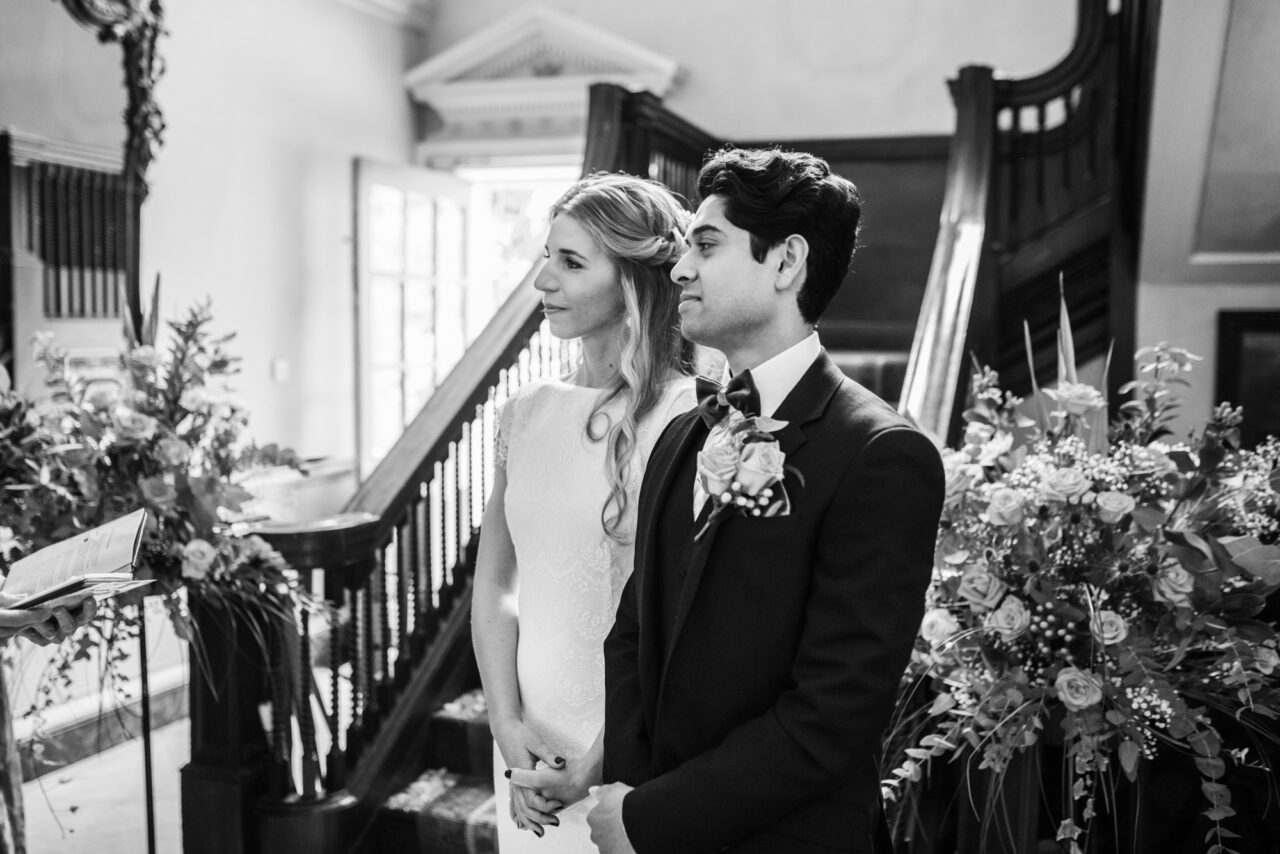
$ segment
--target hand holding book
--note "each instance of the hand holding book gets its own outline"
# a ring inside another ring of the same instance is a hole
[[[105,598],[126,590],[149,584],[151,580],[135,580],[133,570],[146,521],[146,511],[139,510],[45,548],[14,563],[0,588],[0,637],[24,634],[38,644],[58,641],[93,617],[96,610],[95,598]]]
[[[95,616],[97,608],[96,599],[90,595],[77,605],[70,607],[48,607],[14,608],[21,598],[0,592],[0,641],[15,636],[22,636],[38,645],[56,644],[62,641],[77,629],[86,624]]]

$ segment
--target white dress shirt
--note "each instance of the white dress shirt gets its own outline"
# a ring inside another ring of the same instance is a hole
[[[786,397],[816,360],[822,349],[818,334],[816,330],[804,339],[749,371],[760,397],[760,415],[772,417]],[[729,440],[728,418],[712,427],[703,445],[704,449]],[[696,519],[708,497],[699,477],[695,475],[693,510]],[[727,383],[732,375],[726,364],[722,384]]]

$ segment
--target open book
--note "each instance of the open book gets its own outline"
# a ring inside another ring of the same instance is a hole
[[[152,579],[134,580],[133,572],[146,521],[146,511],[141,509],[45,548],[14,563],[0,588],[0,592],[24,598],[8,607],[16,608],[73,606],[91,595],[103,598],[151,583]]]

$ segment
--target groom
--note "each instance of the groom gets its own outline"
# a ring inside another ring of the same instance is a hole
[[[851,266],[861,214],[857,189],[818,158],[801,153],[729,149],[716,154],[699,173],[700,206],[687,236],[691,247],[671,273],[681,288],[680,321],[684,337],[724,352],[732,378],[722,395],[708,391],[698,408],[672,421],[651,454],[639,499],[635,567],[605,646],[607,689],[603,779],[588,821],[601,852],[785,854],[812,852],[892,852],[879,800],[881,738],[921,619],[943,495],[942,467],[934,444],[877,397],[843,376],[822,348],[814,327]],[[765,493],[758,479],[724,474],[743,453],[731,428],[758,414],[786,423],[761,422],[756,461],[785,457],[785,478]],[[722,501],[746,490],[748,505]]]

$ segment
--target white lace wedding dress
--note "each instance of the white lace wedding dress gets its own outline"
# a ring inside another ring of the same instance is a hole
[[[572,761],[586,753],[604,722],[603,640],[611,628],[624,584],[632,571],[636,506],[643,467],[661,430],[671,418],[695,405],[692,380],[665,383],[660,401],[638,429],[637,454],[630,465],[628,484],[630,498],[622,529],[627,535],[623,544],[605,535],[600,514],[609,493],[604,461],[607,443],[590,441],[585,434],[586,421],[602,392],[557,380],[540,380],[522,387],[506,404],[500,414],[496,458],[507,472],[506,517],[517,560],[519,632],[516,664],[525,719],[558,754]],[[563,809],[558,827],[547,827],[544,839],[516,828],[510,816],[505,762],[494,747],[494,779],[500,854],[596,852],[586,823],[587,801]],[[603,409],[610,419],[620,418],[623,406],[617,399]]]

